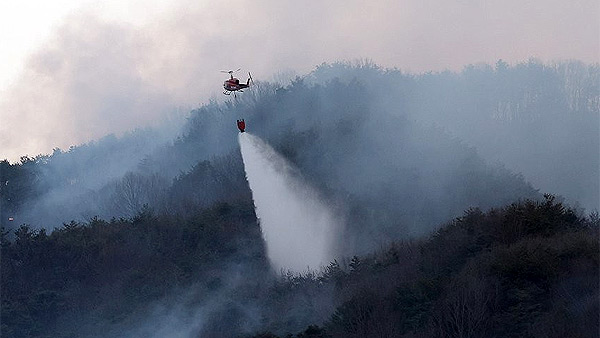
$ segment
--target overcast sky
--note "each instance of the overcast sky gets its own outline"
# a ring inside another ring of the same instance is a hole
[[[255,79],[271,80],[274,74],[293,71],[303,75],[322,62],[368,58],[385,67],[396,67],[409,72],[460,70],[464,65],[482,62],[493,64],[500,58],[512,64],[534,57],[544,62],[573,59],[596,64],[599,60],[600,5],[598,0],[499,0],[299,1],[263,0],[248,1],[82,0],[5,0],[0,3],[0,156],[15,161],[21,156],[50,152],[55,147],[65,148],[100,137],[110,132],[118,133],[138,127],[159,124],[179,109],[193,108],[211,98],[222,99],[221,88],[224,77],[220,70],[242,68],[241,80],[246,78],[244,71],[252,71]]]

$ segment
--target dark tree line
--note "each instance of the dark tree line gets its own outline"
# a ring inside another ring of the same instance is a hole
[[[245,201],[234,204],[220,203],[206,209],[202,209],[187,217],[158,215],[147,209],[130,219],[114,219],[107,221],[96,218],[84,223],[75,222],[67,223],[48,234],[44,229],[36,230],[24,225],[13,232],[12,236],[3,230],[1,241],[2,295],[1,312],[2,334],[11,337],[121,336],[124,323],[143,320],[149,306],[158,301],[165,301],[179,290],[192,288],[197,294],[192,298],[199,302],[224,288],[231,278],[229,266],[233,266],[243,281],[239,287],[250,287],[270,274],[264,251],[264,247],[251,202]]]
[[[13,237],[3,231],[1,241],[2,267],[2,334],[13,337],[111,337],[156,335],[150,323],[172,316],[202,320],[202,325],[190,329],[191,336],[208,337],[507,337],[597,337],[599,308],[598,215],[583,217],[548,194],[543,202],[527,200],[484,212],[477,208],[471,209],[426,238],[393,243],[370,254],[335,260],[320,271],[278,274],[269,269],[261,236],[251,203],[228,204],[220,203],[184,218],[157,214],[147,210],[130,219],[92,220],[85,223],[71,222],[49,233],[23,226],[13,232]],[[157,316],[153,312],[157,303],[178,309]],[[172,333],[179,328],[166,326]]]
[[[560,203],[552,195],[547,195],[541,203],[529,200],[484,212],[479,209],[469,209],[464,215],[447,224],[426,239],[395,243],[372,254],[332,263],[319,274],[288,276],[276,290],[285,289],[287,293],[299,295],[310,293],[317,299],[331,292],[336,306],[331,315],[302,329],[294,331],[275,326],[251,337],[531,337],[598,337],[600,308],[598,283],[599,273],[598,240],[600,221],[597,214],[586,217],[578,216],[576,211]],[[306,311],[312,310],[306,301],[299,300],[295,303]]]

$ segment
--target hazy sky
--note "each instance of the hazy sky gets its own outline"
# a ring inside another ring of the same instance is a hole
[[[533,57],[547,62],[574,58],[590,63],[599,61],[600,7],[598,0],[478,0],[324,1],[283,1],[277,0],[231,1],[52,0],[3,0],[0,4],[0,157],[16,161],[21,155],[47,153],[54,147],[66,148],[113,132],[118,133],[137,127],[159,124],[176,110],[192,108],[213,97],[220,99],[224,75],[218,70],[242,68],[241,80],[246,78],[244,71],[252,71],[255,79],[271,80],[275,73],[291,71],[303,74],[322,62],[368,58],[383,66],[418,72],[433,70],[460,70],[465,64],[483,62],[493,64],[500,58],[512,64]]]

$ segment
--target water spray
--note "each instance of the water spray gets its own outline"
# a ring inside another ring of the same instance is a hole
[[[275,269],[301,272],[309,269],[317,269],[333,260],[333,235],[338,229],[339,222],[322,200],[317,192],[313,189],[296,173],[288,162],[271,147],[258,137],[245,132],[239,134],[239,141],[247,178],[253,197],[256,212],[267,247],[267,253],[272,265]]]

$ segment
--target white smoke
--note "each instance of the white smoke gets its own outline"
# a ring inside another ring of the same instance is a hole
[[[315,190],[310,188],[294,171],[290,164],[271,147],[256,136],[241,132],[239,138],[246,174],[252,193],[255,207],[267,248],[267,253],[272,265],[276,269],[289,270],[300,272],[310,269],[316,269],[326,264],[334,258],[333,241],[333,236],[339,229],[340,222],[324,203]]]

